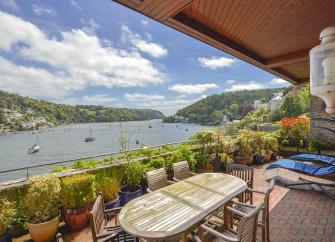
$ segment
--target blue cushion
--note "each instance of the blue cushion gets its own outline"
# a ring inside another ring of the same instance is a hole
[[[297,154],[299,155],[295,155],[288,158],[293,159],[299,160],[312,161],[317,161],[325,163],[331,165],[335,165],[335,158],[329,156],[313,154]]]
[[[292,170],[301,172],[312,175],[318,176],[329,175],[335,173],[335,166],[319,166],[312,164],[307,164],[302,162],[291,160],[281,160],[270,164],[267,168],[267,169],[280,168],[284,168]]]

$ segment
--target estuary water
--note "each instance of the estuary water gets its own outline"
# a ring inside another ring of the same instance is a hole
[[[37,131],[41,148],[40,151],[34,154],[28,154],[27,150],[35,141],[35,134],[31,131],[18,132],[14,134],[0,135],[0,171],[35,165],[96,155],[109,153],[119,151],[120,147],[119,142],[120,136],[120,122],[112,122],[108,123],[76,124],[58,127],[41,131]],[[185,140],[198,130],[206,127],[194,124],[174,124],[164,123],[160,120],[151,120],[149,121],[133,121],[121,123],[124,135],[129,141],[129,148],[136,148],[141,145],[136,144],[136,140],[141,140],[141,143],[149,146],[181,141]],[[0,174],[0,181],[14,179],[25,176],[25,171],[8,174]],[[93,142],[84,142],[85,138],[89,137],[90,133],[90,127],[92,130],[92,135],[96,140]],[[41,172],[33,171],[29,171],[34,174]],[[45,168],[41,170],[46,172]],[[52,169],[48,166],[48,170]]]

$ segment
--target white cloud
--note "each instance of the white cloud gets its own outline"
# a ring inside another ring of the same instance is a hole
[[[94,19],[90,18],[86,20],[87,19],[81,18],[80,19],[81,23],[84,25],[83,30],[89,33],[93,33],[97,30],[100,29],[101,26],[97,23],[96,23]]]
[[[185,98],[180,96],[174,99],[169,99],[162,95],[151,95],[139,93],[136,93],[132,94],[125,94],[125,98],[129,101],[133,102],[136,107],[141,108],[146,108],[159,110],[163,112],[164,114],[169,115],[174,113],[178,110],[191,104],[201,99],[206,97],[206,95],[202,95],[196,98],[186,99]]]
[[[141,20],[140,22],[142,26],[147,27],[149,26],[149,22],[146,20]]]
[[[227,84],[233,84],[237,82],[234,80],[227,80],[227,82],[226,80]]]
[[[16,0],[0,0],[0,3],[5,6],[14,10],[18,10],[19,8],[16,2]]]
[[[78,3],[76,0],[70,0],[69,3],[75,8],[79,10],[82,10],[82,8]]]
[[[271,80],[271,83],[276,84],[289,84],[287,81],[280,78],[275,78]]]
[[[129,42],[142,52],[149,54],[154,57],[158,58],[166,56],[168,52],[167,49],[156,43],[144,41],[141,36],[131,31],[127,26],[123,25],[121,26],[122,36],[122,40],[125,42]]]
[[[225,67],[229,67],[238,62],[238,61],[239,60],[230,58],[222,57],[216,57],[214,56],[210,58],[203,57],[199,57],[198,60],[200,64],[202,67],[206,67],[210,69],[214,70]]]
[[[158,101],[165,100],[165,96],[161,95],[150,95],[139,93],[135,93],[129,94],[131,93],[128,93],[124,94],[124,96],[128,101],[135,102],[143,102],[154,101]]]
[[[213,83],[207,83],[203,84],[176,84],[168,88],[171,90],[179,93],[191,95],[200,94],[204,93],[210,89],[216,88],[220,87],[217,84]]]
[[[233,85],[229,88],[225,89],[225,91],[229,91],[233,92],[235,91],[252,90],[262,89],[266,88],[266,86],[260,83],[255,82],[253,81],[248,82],[250,83],[235,84]]]
[[[90,96],[86,95],[82,97],[78,98],[69,98],[62,100],[62,103],[74,104],[89,105],[97,105],[110,106],[108,107],[115,106],[119,106],[119,104],[115,102],[118,100],[112,97],[107,94],[95,94],[97,95],[92,95]]]
[[[41,69],[16,65],[2,58],[1,60],[9,68],[0,72],[0,86],[6,90],[31,93],[29,96],[42,97],[51,97],[66,96],[77,90],[82,90],[90,86],[102,86],[110,88],[117,86],[124,87],[145,86],[149,84],[153,84],[162,83],[166,77],[148,60],[144,58],[136,51],[131,52],[120,49],[116,49],[110,46],[104,46],[102,41],[98,38],[81,30],[74,30],[62,32],[60,38],[49,37],[36,26],[17,17],[0,11],[0,30],[2,37],[0,44],[0,50],[9,52],[14,46],[16,47],[15,52],[20,56],[30,61],[34,61],[42,63],[51,67],[51,70]],[[7,82],[17,83],[11,87]],[[19,43],[25,44],[20,47],[14,45]],[[23,73],[30,73],[26,78]],[[10,70],[11,68],[16,70],[15,72]],[[38,87],[44,87],[38,91]],[[17,86],[16,90],[12,89]]]
[[[37,5],[33,4],[32,7],[34,13],[38,15],[43,15],[43,14],[47,15],[54,16],[57,14],[55,10],[55,9],[52,8],[48,6]]]

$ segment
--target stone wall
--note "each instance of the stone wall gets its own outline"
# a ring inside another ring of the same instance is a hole
[[[321,98],[315,96],[311,96],[311,129],[312,135],[314,139],[323,140],[335,145],[335,114],[326,114],[325,109],[326,105],[325,104]]]

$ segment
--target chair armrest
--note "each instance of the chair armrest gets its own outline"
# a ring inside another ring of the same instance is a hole
[[[220,238],[226,241],[233,242],[238,242],[238,239],[230,236],[225,236],[227,235],[222,234],[215,230],[202,224],[201,227],[203,229],[209,233],[210,234],[218,238]]]
[[[167,183],[167,184],[171,185],[176,183],[177,182],[173,181],[168,180]]]
[[[153,192],[148,188],[145,190],[149,193]]]
[[[247,215],[247,214],[237,210],[233,208],[227,206],[226,209],[230,212],[232,213],[243,217]]]
[[[247,190],[248,192],[252,192],[261,194],[265,195],[265,192],[253,189],[248,188]]]
[[[180,180],[174,177],[172,179],[174,180],[172,181],[179,182]]]
[[[106,215],[108,213],[112,213],[116,214],[120,212],[122,208],[120,207],[116,207],[118,208],[106,209],[105,211]]]
[[[242,206],[252,208],[256,208],[256,206],[248,204],[235,201],[230,201],[231,203]]]
[[[193,234],[191,236],[194,241],[198,242],[202,242],[202,241],[197,235]]]

